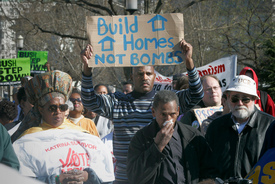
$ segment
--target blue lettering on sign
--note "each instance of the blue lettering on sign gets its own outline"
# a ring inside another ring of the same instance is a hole
[[[123,46],[125,52],[127,49],[127,44],[130,44],[131,46],[131,50],[134,50],[134,41],[133,34],[131,34],[131,40],[129,41],[126,40],[126,35],[123,35],[123,41],[124,45],[123,43],[124,47]]]
[[[123,64],[123,57],[127,55],[125,54],[119,54],[115,55],[117,56],[119,60],[119,64]]]
[[[136,66],[141,64],[144,65],[155,65],[156,61],[159,60],[160,60],[162,64],[167,64],[180,63],[172,57],[171,58],[172,53],[170,52],[164,53],[162,52],[158,54],[154,53],[152,53],[152,55],[146,53],[140,54],[136,53],[132,53],[130,56],[130,63],[132,66]],[[99,65],[99,63],[106,64],[104,63],[113,64],[117,63],[119,64],[123,64],[123,60],[126,56],[126,54],[115,54],[117,55],[109,54],[108,55],[102,54],[100,55],[96,54],[95,57],[95,65]]]
[[[110,64],[114,64],[116,61],[116,57],[118,57],[118,60],[119,64],[123,64],[123,57],[127,56],[125,55],[127,54],[118,54],[116,55],[110,54],[106,56],[106,62]],[[95,56],[95,65],[98,65],[99,63],[100,62],[104,64],[105,64],[105,54],[102,54],[101,58],[97,53]]]
[[[146,23],[151,23],[152,25],[152,31],[154,32],[158,31],[162,31],[165,30],[164,22],[167,22],[167,19],[160,15],[157,15],[155,16]],[[156,25],[162,25],[160,27],[156,27]],[[159,23],[160,21],[160,24]]]
[[[109,28],[110,32],[112,35],[116,34],[117,30],[117,25],[115,23],[113,26],[114,26],[114,30],[112,30],[112,26],[112,24],[109,24]]]
[[[108,36],[105,37],[97,43],[100,44],[101,44],[101,50],[104,51],[113,51],[113,43],[116,41],[114,39]],[[105,44],[107,42],[111,42],[108,44],[106,44],[108,47],[108,45],[111,47],[107,48],[106,48]]]
[[[168,40],[168,42],[171,44],[167,46],[170,48],[173,48],[174,47],[174,43],[170,41],[174,38],[172,37],[171,36]]]
[[[151,38],[144,38],[144,40],[141,38],[136,39],[135,41],[132,33],[130,36],[131,37],[127,39],[127,35],[123,35],[123,47],[124,51],[128,50],[128,45],[130,46],[130,50],[135,50],[133,49],[139,50],[143,50],[141,49],[148,50],[153,48],[157,49],[158,47],[163,48],[167,47],[172,48],[174,47],[174,44],[170,41],[173,39],[172,37],[167,40],[165,39],[167,38],[161,38],[158,40],[155,38],[149,39]]]
[[[132,55],[131,53],[130,59],[131,65],[135,66],[139,64],[139,62],[138,57],[137,59],[138,54],[134,53]]]
[[[166,62],[167,64],[171,64],[175,61],[174,60],[172,56],[172,52],[167,52],[166,55]]]
[[[155,59],[157,59],[161,60],[161,63],[164,63],[164,53],[161,53],[158,55],[154,53],[153,52],[152,63],[155,63]]]
[[[149,64],[151,60],[149,55],[147,54],[142,54],[141,58],[140,59],[141,63],[144,65],[148,65]],[[143,61],[146,60],[147,60],[148,61]],[[145,58],[145,59],[144,60],[144,58]],[[147,58],[148,59],[146,59],[146,58]]]
[[[118,33],[122,35],[125,31],[125,34],[134,33],[138,32],[138,23],[137,16],[134,16],[134,23],[130,25],[129,25],[128,21],[128,17],[124,17],[124,24],[122,18],[119,18],[118,21],[120,22],[119,25],[111,23],[108,24],[110,25],[107,25],[105,20],[103,19],[105,18],[98,18],[97,24],[98,34],[99,36],[103,36],[109,32],[113,35],[117,34]]]
[[[151,38],[145,38],[145,50],[148,50],[148,40],[151,44],[152,43],[154,42],[155,44],[155,46],[154,46],[156,50],[158,44],[157,41],[157,39],[155,38],[149,39]]]
[[[99,61],[104,64],[105,62],[105,53],[104,55],[103,53],[101,58],[97,53],[95,56],[95,63],[97,66]]]
[[[158,44],[158,45],[160,48],[164,48],[168,45],[165,43],[167,43],[165,38],[160,38]],[[163,44],[165,45],[162,45]]]
[[[109,64],[114,64],[115,62],[115,56],[113,54],[109,54],[106,58],[106,59]]]
[[[99,36],[104,35],[108,32],[108,27],[107,27],[105,19],[101,18],[100,19],[99,17],[97,26],[98,30],[98,35],[101,35]],[[102,31],[104,30],[104,31],[102,34],[101,31]],[[102,27],[103,25],[103,29]]]
[[[144,46],[143,41],[141,38],[138,38],[135,43],[135,47],[137,50],[141,50],[143,47]]]
[[[179,59],[174,61],[176,62],[174,63],[179,64],[184,60],[177,54],[182,54],[182,52],[180,51],[176,51],[174,52],[174,56],[175,56]]]

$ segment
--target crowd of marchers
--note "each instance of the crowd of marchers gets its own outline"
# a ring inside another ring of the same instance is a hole
[[[173,78],[173,90],[153,91],[155,76],[154,66],[145,66],[133,67],[131,73],[131,82],[124,82],[122,92],[110,90],[105,84],[94,84],[92,68],[88,66],[88,61],[93,55],[93,49],[92,45],[87,45],[80,54],[83,65],[81,88],[74,88],[70,74],[57,70],[50,71],[30,77],[21,78],[21,86],[18,90],[14,91],[13,102],[6,99],[0,100],[0,169],[14,174],[12,178],[3,176],[2,181],[8,181],[12,183],[66,183],[107,184],[111,183],[120,184],[182,184],[211,183],[232,178],[245,179],[249,173],[265,153],[275,146],[275,105],[270,96],[265,92],[258,90],[258,77],[252,68],[246,67],[236,76],[232,79],[226,89],[222,92],[220,79],[213,75],[206,75],[200,78],[192,58],[193,50],[192,45],[183,40],[179,43],[185,58],[185,64],[188,75],[177,74]],[[221,106],[222,110],[216,112],[201,122],[197,119],[195,109]]]

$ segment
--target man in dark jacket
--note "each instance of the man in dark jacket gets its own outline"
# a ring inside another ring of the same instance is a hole
[[[258,162],[266,131],[270,124],[275,121],[274,117],[259,110],[255,106],[255,100],[259,99],[256,88],[256,82],[248,76],[241,75],[234,78],[226,89],[227,97],[227,102],[231,112],[213,121],[209,126],[206,133],[206,138],[213,151],[211,162],[216,169],[213,171],[222,179],[227,179],[231,177],[240,177],[244,178],[251,170],[254,165]]]
[[[127,175],[131,184],[145,184],[143,183],[153,184],[176,183],[174,184],[189,183],[197,183],[202,179],[207,178],[205,170],[207,165],[206,161],[211,153],[209,146],[200,132],[194,128],[176,121],[179,111],[179,102],[175,92],[164,90],[157,93],[153,102],[152,113],[155,118],[150,124],[137,132],[131,141],[128,152],[127,169]]]

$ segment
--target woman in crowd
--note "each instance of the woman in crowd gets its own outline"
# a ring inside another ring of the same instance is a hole
[[[20,173],[25,176],[33,177],[41,181],[48,183],[112,183],[114,177],[111,153],[97,136],[92,135],[87,131],[71,122],[65,118],[65,112],[68,108],[66,102],[71,93],[72,87],[72,79],[68,74],[60,71],[54,71],[41,74],[36,76],[25,85],[26,92],[30,103],[34,104],[34,108],[39,112],[39,115],[36,114],[31,121],[37,121],[38,118],[41,121],[39,125],[28,129],[21,135],[19,139],[15,141],[13,145],[20,163]]]
[[[73,91],[69,99],[73,104],[73,110],[70,111],[68,119],[70,120],[75,124],[90,132],[91,134],[99,137],[99,135],[96,127],[94,123],[91,119],[86,118],[83,116],[84,112],[84,108],[82,103],[80,93],[77,89],[73,89]]]

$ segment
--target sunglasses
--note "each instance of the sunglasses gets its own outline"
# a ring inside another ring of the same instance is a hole
[[[231,100],[232,103],[236,103],[240,101],[241,100],[243,104],[248,104],[252,99],[248,97],[245,97],[241,99],[237,97],[232,97]]]
[[[73,104],[76,100],[78,102],[82,102],[81,98],[70,98],[70,100]]]
[[[56,105],[50,105],[48,109],[50,112],[57,112],[57,108],[58,109],[62,112],[66,111],[68,109],[68,105],[67,104],[63,104],[58,106]]]

